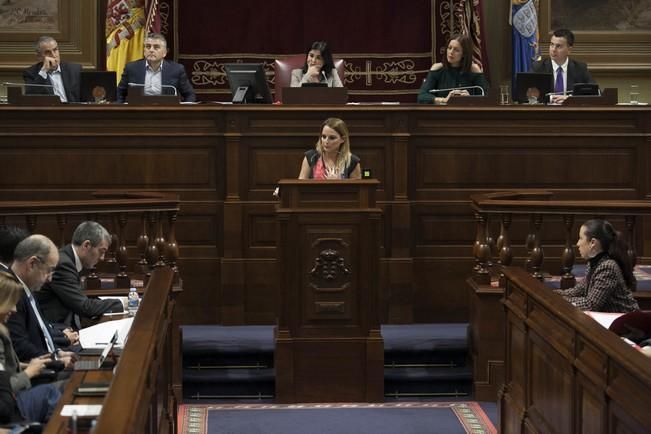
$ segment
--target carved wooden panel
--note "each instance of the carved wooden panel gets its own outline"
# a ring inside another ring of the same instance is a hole
[[[354,251],[358,248],[358,241],[353,227],[340,225],[318,227],[313,224],[302,236],[306,239],[302,244],[305,248],[301,255],[303,262],[302,266],[301,301],[305,315],[300,322],[302,327],[317,327],[329,324],[331,320],[359,326],[357,311],[358,301],[355,297],[360,279],[359,270]]]
[[[504,139],[500,138],[486,141],[480,149],[469,143],[465,146],[444,147],[440,141],[436,143],[436,147],[417,147],[415,171],[418,182],[416,189],[424,194],[454,185],[458,194],[460,189],[470,189],[495,190],[507,188],[522,188],[535,183],[551,188],[574,188],[590,186],[603,189],[607,186],[615,186],[619,188],[634,188],[636,165],[636,153],[634,147],[614,147],[616,141],[612,139],[600,141],[606,149],[599,149],[600,143],[596,140],[591,140],[588,147],[562,150],[563,158],[559,158],[559,149],[548,139],[536,141],[544,143],[533,144],[528,139],[526,144],[521,142],[509,147]],[[584,173],[575,169],[576,161],[582,161],[604,175],[603,179],[586,180]],[[551,170],[539,171],[539,167],[547,167]]]
[[[607,378],[608,366],[608,358],[594,346],[581,336],[578,335],[576,349],[576,365],[581,368],[582,373],[588,377],[592,383],[605,387]]]
[[[527,364],[529,363],[525,331],[519,323],[515,321],[508,314],[507,319],[506,342],[506,349],[511,356],[510,361],[506,366],[505,381],[511,395],[521,405],[526,402],[526,374]]]
[[[576,376],[576,392],[575,396],[576,422],[575,432],[593,433],[596,434],[607,433],[607,416],[606,411],[607,407],[607,403],[603,397],[603,385],[595,386],[592,378],[588,378],[580,374]]]
[[[538,334],[546,336],[546,344],[550,345],[557,351],[561,353],[568,358],[573,357],[574,351],[574,331],[545,308],[536,303],[530,303],[528,317],[532,322],[531,329]]]
[[[528,409],[529,417],[537,419],[537,427],[549,428],[544,430],[549,432],[564,433],[569,433],[573,431],[571,413],[564,411],[563,406],[572,401],[574,384],[571,364],[544,340],[540,339],[536,332],[529,331],[528,335],[529,355],[529,369],[534,372],[544,372],[545,375],[534,376],[529,378],[529,391],[530,400]]]

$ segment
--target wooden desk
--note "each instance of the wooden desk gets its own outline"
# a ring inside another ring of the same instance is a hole
[[[172,432],[175,424],[177,404],[181,401],[181,364],[180,333],[173,319],[176,293],[172,290],[173,272],[166,266],[154,271],[146,289],[146,293],[130,330],[128,339],[120,356],[113,376],[113,370],[74,372],[53,417],[46,427],[46,433],[63,433],[68,425],[68,418],[60,416],[60,409],[67,404],[103,404],[94,434],[163,433]],[[74,397],[74,390],[83,382],[111,382],[105,398]]]
[[[519,268],[509,267],[505,270],[507,281],[505,296],[506,320],[505,383],[500,395],[500,433],[508,433],[648,433],[651,426],[651,363],[649,359],[570,304]]]
[[[103,404],[105,397],[89,397],[77,396],[73,393],[79,386],[85,383],[110,383],[113,376],[112,370],[91,370],[89,371],[77,371],[73,373],[59,403],[56,408],[53,416],[47,425],[44,434],[68,434],[69,418],[60,415],[63,406],[71,404],[76,405],[86,405]]]
[[[310,107],[203,105],[170,107],[68,106],[31,108],[0,105],[0,157],[4,164],[0,176],[0,196],[23,199],[84,197],[100,187],[109,191],[122,189],[177,192],[182,200],[177,225],[184,293],[179,299],[180,320],[184,323],[271,324],[276,322],[275,299],[277,279],[275,201],[271,194],[278,179],[296,177],[305,151],[314,146],[322,120],[332,115],[345,119],[350,128],[353,151],[380,182],[376,198],[383,213],[380,231],[380,317],[384,323],[465,321],[469,318],[468,297],[464,282],[474,264],[471,252],[476,225],[469,204],[469,194],[508,188],[542,188],[554,191],[559,198],[630,199],[647,197],[651,191],[647,168],[651,165],[651,107],[533,107],[333,106]],[[526,254],[523,242],[529,222],[513,221],[515,264]],[[561,251],[564,238],[552,234],[546,257],[551,258],[554,247]],[[58,235],[57,223],[39,220],[37,227]],[[126,231],[130,250],[134,252],[137,230]],[[644,246],[638,246],[638,255],[649,255]]]

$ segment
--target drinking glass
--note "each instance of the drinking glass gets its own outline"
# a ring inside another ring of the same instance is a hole
[[[639,86],[636,84],[632,84],[630,87],[630,104],[637,105],[639,102]]]
[[[510,86],[508,85],[501,85],[500,88],[500,99],[499,101],[501,105],[508,105],[510,102]]]

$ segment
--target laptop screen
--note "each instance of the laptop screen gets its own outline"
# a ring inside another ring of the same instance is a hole
[[[80,91],[81,101],[91,103],[112,102],[116,101],[116,73],[113,71],[82,71],[80,81]]]
[[[528,103],[530,98],[535,98],[538,103],[543,103],[545,99],[545,95],[551,92],[553,88],[553,77],[551,73],[545,73],[521,72],[516,74],[516,101],[520,103]]]
[[[116,330],[113,336],[110,341],[105,347],[102,352],[97,362],[97,367],[100,368],[108,356],[111,351],[118,340],[118,331]]]

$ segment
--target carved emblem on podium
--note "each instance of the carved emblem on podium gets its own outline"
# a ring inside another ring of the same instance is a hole
[[[346,263],[345,259],[338,250],[329,248],[321,251],[315,259],[314,265],[309,274],[311,278],[311,286],[317,290],[328,291],[340,291],[346,288],[351,274],[350,268]]]
[[[314,279],[328,282],[332,282],[340,280],[350,274],[350,270],[346,265],[345,259],[341,256],[337,250],[331,249],[326,249],[321,251],[314,261],[314,267],[310,270],[310,274]]]

